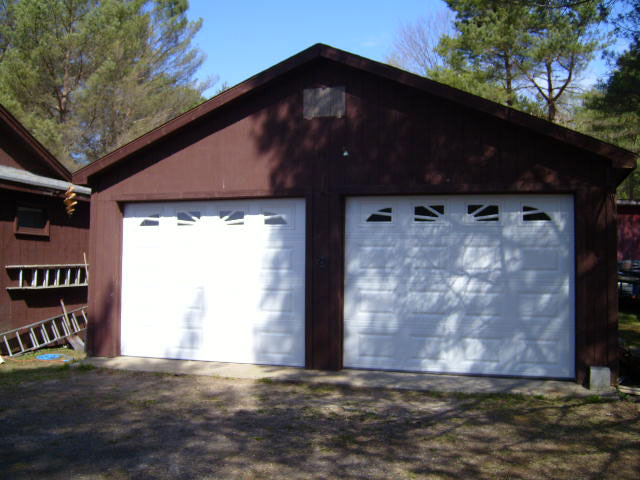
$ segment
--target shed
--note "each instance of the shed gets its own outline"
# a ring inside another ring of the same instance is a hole
[[[73,174],[74,181],[92,187],[90,261],[95,268],[89,295],[90,318],[89,347],[93,356],[123,355],[299,366],[320,369],[355,368],[586,380],[588,366],[606,366],[617,372],[617,329],[615,188],[636,165],[633,153],[430,80],[319,43],[239,84]]]
[[[60,299],[64,300],[70,309],[85,305],[87,301],[86,280],[83,286],[71,285],[75,281],[75,277],[67,281],[67,273],[77,274],[77,269],[68,270],[70,265],[84,264],[83,252],[88,252],[89,240],[89,211],[90,189],[75,185],[78,201],[76,210],[71,218],[67,215],[63,201],[65,192],[71,184],[71,173],[25,129],[12,114],[0,105],[0,269],[0,333],[61,314]],[[49,282],[44,282],[47,270],[52,277]],[[52,286],[57,273],[59,281],[57,286]],[[54,264],[58,269],[50,269]]]

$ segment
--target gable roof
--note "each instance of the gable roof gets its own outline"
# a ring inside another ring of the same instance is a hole
[[[87,184],[91,177],[115,165],[209,114],[224,105],[302,66],[318,59],[325,59],[376,75],[487,114],[610,160],[612,168],[619,170],[616,179],[621,182],[636,165],[636,155],[629,151],[544,120],[463,91],[379,62],[322,44],[317,44],[242,82],[101,158],[77,171],[73,175],[74,183]]]
[[[69,181],[71,180],[71,172],[63,165],[37,140],[24,127],[7,109],[0,105],[0,123],[7,127],[23,148],[33,155],[33,159],[47,167],[51,174],[58,179]]]

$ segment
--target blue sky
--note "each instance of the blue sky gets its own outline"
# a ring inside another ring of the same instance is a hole
[[[302,0],[246,0],[240,2],[213,0],[190,0],[189,16],[193,19],[203,18],[203,25],[195,40],[195,44],[208,56],[199,73],[199,77],[217,76],[219,81],[204,94],[210,97],[223,82],[232,86],[316,43],[324,43],[375,60],[384,62],[392,49],[395,36],[401,25],[446,8],[441,0],[397,0],[393,1],[359,0],[324,0],[318,3]],[[592,83],[606,71],[603,61],[596,61],[585,75],[586,83]]]

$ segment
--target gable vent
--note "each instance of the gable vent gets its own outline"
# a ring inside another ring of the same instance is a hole
[[[307,89],[303,89],[303,115],[305,119],[311,119],[321,117],[329,117],[342,118],[345,114],[345,86],[338,87],[326,87]]]

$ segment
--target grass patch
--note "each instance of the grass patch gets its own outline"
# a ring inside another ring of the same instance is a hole
[[[14,387],[26,382],[42,382],[52,380],[64,379],[70,377],[71,371],[68,364],[51,367],[12,370],[5,372],[0,372],[0,386],[5,387]]]
[[[70,376],[72,363],[83,359],[87,356],[82,352],[77,352],[66,347],[60,347],[58,348],[47,348],[13,357],[2,357],[6,362],[0,365],[0,386],[9,387],[13,387],[25,382],[40,382],[63,379]],[[71,361],[58,360],[50,361],[45,361],[35,358],[42,354],[61,354],[67,357],[73,357]],[[82,364],[75,364],[73,370],[84,371],[90,371],[95,369],[94,365]]]
[[[136,400],[138,399],[128,400],[128,404],[134,407],[147,409],[151,407],[159,402],[159,400],[155,399],[144,399]]]
[[[93,366],[95,365],[83,363],[74,368],[79,371],[91,371],[96,369],[97,367]]]

